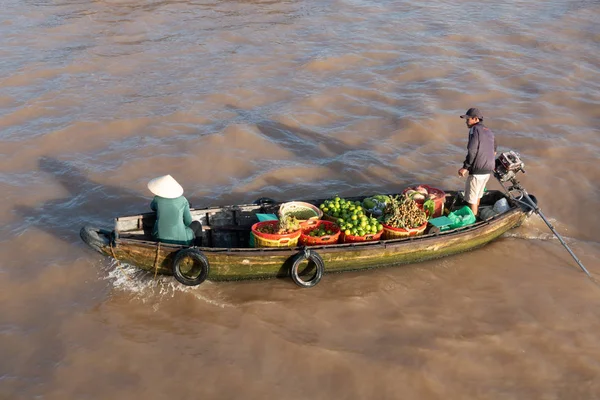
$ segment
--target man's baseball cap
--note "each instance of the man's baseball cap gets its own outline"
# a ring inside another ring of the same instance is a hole
[[[460,115],[460,118],[464,118],[469,117],[473,118],[476,117],[480,119],[481,120],[483,119],[483,115],[481,111],[477,108],[469,108],[464,115]]]

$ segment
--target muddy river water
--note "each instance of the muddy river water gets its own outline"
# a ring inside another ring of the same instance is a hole
[[[462,189],[464,180],[456,175],[465,155],[467,129],[457,116],[473,105],[481,108],[503,151],[513,149],[522,154],[527,171],[520,181],[538,199],[542,210],[594,277],[600,276],[600,56],[600,3],[594,0],[506,1],[409,1],[335,0],[313,1],[5,0],[0,18],[0,216],[0,398],[5,399],[455,399],[600,399],[600,286],[590,282],[537,215],[481,250],[403,267],[328,275],[313,289],[301,290],[288,280],[204,284],[194,288],[183,287],[167,276],[157,279],[126,266],[122,269],[84,245],[77,234],[84,223],[110,228],[113,217],[147,211],[151,197],[145,185],[150,178],[169,173],[181,183],[194,207],[242,203],[264,196],[283,200],[396,192],[419,182],[447,189]]]

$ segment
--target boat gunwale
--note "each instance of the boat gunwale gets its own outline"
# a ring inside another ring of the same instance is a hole
[[[326,253],[335,253],[347,251],[385,249],[389,247],[398,247],[413,242],[423,242],[444,240],[448,238],[454,238],[462,236],[484,228],[492,224],[500,223],[511,216],[516,213],[527,213],[518,206],[514,206],[507,211],[501,214],[494,215],[486,220],[477,222],[473,224],[438,233],[402,238],[362,242],[344,243],[305,247],[308,249]],[[115,248],[120,244],[127,245],[136,245],[141,247],[156,248],[159,243],[162,249],[176,251],[185,248],[195,248],[207,254],[215,253],[240,256],[249,255],[262,255],[278,256],[297,253],[305,248],[304,246],[289,247],[281,248],[247,248],[241,247],[237,248],[219,247],[186,246],[184,245],[170,244],[142,239],[122,237],[115,238]]]

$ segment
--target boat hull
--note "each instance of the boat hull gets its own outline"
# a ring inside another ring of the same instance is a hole
[[[324,272],[328,273],[368,269],[413,263],[439,258],[472,250],[483,246],[510,230],[518,226],[527,218],[528,214],[519,208],[515,208],[502,215],[469,227],[460,228],[447,233],[373,242],[341,244],[311,247],[311,251],[316,251],[324,261]],[[302,247],[288,248],[229,248],[197,247],[208,259],[210,267],[208,279],[214,281],[261,279],[280,277],[287,277],[294,258],[298,253],[304,251]],[[183,247],[149,241],[112,237],[104,231],[97,230],[98,239],[94,244],[83,238],[93,248],[124,263],[130,264],[151,272],[162,274],[172,274],[174,256]]]

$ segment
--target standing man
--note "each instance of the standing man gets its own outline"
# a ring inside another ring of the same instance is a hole
[[[468,175],[465,187],[465,200],[469,205],[474,214],[477,215],[480,200],[483,195],[486,184],[494,170],[495,164],[496,141],[493,132],[483,124],[483,115],[479,109],[475,108],[469,108],[465,114],[459,117],[464,119],[469,130],[469,136],[467,150],[467,155],[462,168],[458,170],[458,175],[462,177]]]

